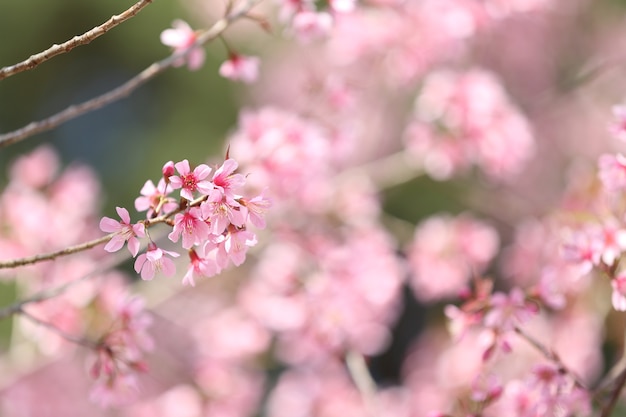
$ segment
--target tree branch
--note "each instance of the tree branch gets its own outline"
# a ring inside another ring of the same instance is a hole
[[[101,262],[98,267],[89,273],[77,279],[65,283],[56,287],[41,291],[29,298],[17,301],[0,309],[0,320],[22,312],[23,312],[23,307],[29,304],[41,302],[51,298],[53,298],[61,294],[71,287],[89,279],[115,267],[127,260],[129,256],[127,253],[119,253],[107,262]]]
[[[57,251],[45,254],[41,254],[23,258],[15,259],[7,261],[0,261],[0,269],[12,268],[36,263],[75,253],[90,249],[103,243],[107,242],[118,233],[114,232],[102,237]]]
[[[0,69],[0,80],[24,71],[32,69],[44,62],[58,55],[69,52],[76,47],[85,45],[104,34],[113,28],[134,16],[146,6],[154,0],[140,0],[134,5],[119,15],[115,15],[101,25],[97,26],[81,35],[74,36],[73,38],[61,44],[55,44],[46,50],[31,56],[27,59],[14,65],[4,67]]]
[[[45,119],[31,123],[17,130],[0,135],[0,148],[11,145],[33,135],[50,130],[70,120],[89,112],[103,107],[129,95],[142,85],[174,65],[178,61],[183,58],[194,48],[202,45],[216,38],[234,21],[244,16],[258,1],[248,1],[244,7],[230,13],[225,17],[216,22],[211,28],[201,34],[194,44],[190,46],[187,50],[175,53],[168,57],[151,65],[134,77],[122,85],[104,94],[77,105],[73,105],[58,113]]]

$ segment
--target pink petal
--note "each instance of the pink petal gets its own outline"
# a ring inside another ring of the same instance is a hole
[[[122,219],[123,223],[128,224],[130,224],[130,216],[128,210],[122,207],[116,207],[116,210],[121,219]]]
[[[205,50],[200,47],[196,47],[188,53],[187,58],[188,68],[193,71],[199,69],[203,66],[205,59]]]
[[[109,232],[110,233],[120,231],[122,228],[121,224],[118,221],[108,217],[103,217],[100,222],[100,229],[105,232]]]
[[[116,235],[105,245],[104,250],[111,253],[117,251],[122,248],[125,242],[125,239],[120,235]]]
[[[190,173],[190,167],[189,163],[187,159],[185,159],[175,164],[175,166],[180,175],[185,175]]]

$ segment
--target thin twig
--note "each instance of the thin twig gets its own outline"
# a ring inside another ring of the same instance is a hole
[[[0,261],[0,269],[5,269],[34,264],[39,262],[56,259],[56,258],[73,254],[90,249],[103,243],[107,242],[121,232],[114,232],[102,237],[66,248],[61,250],[45,254],[40,254],[28,257],[4,261]],[[146,229],[160,223],[166,223],[169,218],[182,211],[182,207],[175,210],[152,219],[142,220],[138,223],[143,223]],[[194,207],[199,205],[208,198],[205,194],[188,203],[188,207]]]
[[[243,7],[216,22],[211,28],[199,35],[195,43],[185,50],[175,53],[168,57],[151,65],[122,85],[108,92],[80,104],[71,106],[54,115],[42,120],[31,123],[17,130],[0,135],[0,148],[8,146],[36,134],[50,130],[70,120],[89,112],[103,107],[129,95],[142,85],[174,65],[187,55],[192,50],[216,38],[234,21],[245,15],[257,2],[252,0]]]
[[[80,252],[92,248],[108,241],[119,232],[115,232],[102,237],[57,251],[45,254],[41,254],[23,258],[6,261],[0,261],[0,269],[11,268],[33,264],[48,260],[52,260],[61,256],[64,256]]]
[[[27,59],[14,65],[4,67],[0,69],[0,80],[24,71],[32,69],[44,62],[58,55],[69,52],[76,47],[87,44],[104,34],[113,28],[134,16],[146,6],[154,0],[141,0],[119,15],[115,15],[101,25],[97,26],[81,35],[74,36],[73,38],[61,44],[55,44],[46,50],[31,56]]]
[[[546,347],[540,342],[521,329],[521,328],[516,326],[514,330],[515,332],[530,344],[539,351],[549,360],[555,363],[558,367],[560,371],[566,373],[571,376],[577,386],[583,390],[587,391],[587,389],[583,383],[579,379],[574,372],[568,369],[563,363],[556,353]]]
[[[122,252],[113,257],[107,262],[101,262],[98,267],[89,273],[77,279],[65,283],[56,287],[44,290],[26,299],[21,300],[0,309],[0,320],[11,316],[18,313],[22,312],[24,306],[29,304],[41,302],[55,297],[63,293],[68,289],[80,283],[107,271],[119,265],[123,262],[127,260],[129,256],[126,252]]]
[[[48,322],[42,320],[25,311],[24,309],[20,309],[19,314],[36,324],[41,326],[56,334],[66,340],[72,343],[94,350],[98,348],[98,344],[88,339],[80,338],[74,336],[66,333],[54,325]]]

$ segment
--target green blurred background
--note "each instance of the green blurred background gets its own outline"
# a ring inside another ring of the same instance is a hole
[[[203,162],[208,156],[222,154],[225,134],[235,125],[240,87],[218,76],[218,67],[227,54],[222,45],[218,41],[207,48],[207,64],[197,72],[191,72],[184,67],[169,70],[143,86],[129,97],[97,111],[75,119],[52,131],[29,138],[16,145],[0,150],[0,189],[6,178],[7,162],[17,155],[28,151],[43,143],[50,143],[59,151],[64,163],[84,162],[96,170],[103,184],[105,213],[112,213],[115,205],[132,207],[134,200],[146,179],[158,180],[163,162],[188,158],[192,164]],[[34,69],[0,81],[0,132],[5,133],[21,127],[32,121],[47,117],[69,106],[101,94],[123,83],[151,64],[169,55],[170,49],[160,43],[159,36],[177,17],[187,21],[195,28],[203,28],[210,19],[197,20],[177,1],[157,0],[142,10],[139,14],[89,44],[57,57]],[[61,43],[98,25],[134,4],[131,0],[100,1],[66,0],[45,1],[39,0],[0,0],[0,67],[14,64],[57,43]],[[216,6],[223,10],[223,5],[216,2]]]

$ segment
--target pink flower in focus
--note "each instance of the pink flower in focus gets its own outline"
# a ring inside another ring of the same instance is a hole
[[[182,281],[183,285],[195,286],[195,278],[200,277],[210,277],[215,275],[220,272],[220,269],[215,261],[206,257],[207,246],[215,246],[210,242],[208,242],[196,250],[193,249],[189,251],[190,263],[187,271]]]
[[[167,237],[173,242],[177,242],[180,236],[182,235],[182,247],[189,250],[193,245],[199,244],[207,240],[210,234],[210,229],[208,224],[203,219],[200,208],[196,207],[193,207],[183,213],[179,213],[175,215],[173,231]]]
[[[212,180],[214,186],[224,195],[229,198],[234,198],[236,190],[243,186],[245,179],[243,175],[234,173],[238,167],[238,163],[232,159],[228,159],[215,171]]]
[[[178,19],[173,22],[173,28],[167,29],[162,32],[160,36],[161,41],[164,45],[172,47],[175,53],[182,53],[189,50],[186,57],[182,58],[175,63],[176,66],[182,66],[186,62],[190,70],[197,70],[202,66],[205,60],[205,50],[200,46],[192,46],[197,39],[197,35],[186,22]]]
[[[201,204],[202,217],[210,223],[210,233],[214,235],[221,235],[230,224],[241,228],[245,223],[247,214],[247,209],[234,200],[228,201],[219,190],[215,189],[211,193],[206,201]]]
[[[134,264],[134,268],[137,273],[140,273],[143,280],[153,280],[155,273],[162,272],[164,275],[169,277],[175,275],[175,266],[172,260],[164,256],[178,257],[179,253],[164,250],[159,248],[153,243],[151,242],[148,247],[148,251],[138,256]]]
[[[612,304],[614,308],[618,311],[626,311],[626,275],[620,274],[611,281],[612,291]]]
[[[236,54],[232,54],[227,61],[223,62],[219,69],[219,74],[224,77],[236,81],[241,81],[245,83],[252,83],[258,80],[260,60],[258,57],[244,56]]]
[[[264,216],[267,210],[271,207],[272,203],[271,200],[264,196],[264,191],[263,193],[250,199],[242,198],[240,200],[242,205],[247,208],[250,222],[256,227],[260,229],[265,228],[266,224]]]
[[[171,199],[167,197],[168,192],[167,191],[168,186],[165,180],[162,177],[156,187],[151,180],[146,181],[146,182],[140,191],[141,195],[135,199],[135,208],[138,212],[147,211],[147,218],[151,218],[157,215],[169,213],[175,210],[179,205]]]
[[[131,224],[128,210],[117,206],[116,210],[122,221],[117,221],[108,217],[103,217],[100,222],[100,229],[105,232],[110,233],[116,233],[103,249],[109,252],[115,252],[122,248],[125,242],[128,242],[128,250],[134,258],[139,251],[140,243],[137,237],[145,237],[145,227],[143,223]]]
[[[626,189],[626,157],[621,154],[612,155],[606,154],[599,157],[598,163],[599,169],[598,175],[603,185],[608,191],[612,192]]]
[[[204,164],[198,165],[192,172],[190,168],[188,160],[186,159],[175,164],[176,169],[181,176],[170,176],[170,182],[174,190],[175,189],[183,188],[180,195],[190,201],[194,199],[193,193],[197,191],[203,194],[208,195],[214,187],[210,182],[205,180],[208,176],[210,174],[211,168]]]
[[[245,261],[246,253],[249,247],[255,246],[257,242],[256,235],[250,231],[244,230],[237,230],[233,228],[218,244],[217,261],[218,265],[222,268],[226,268],[229,258],[233,263],[234,265],[239,266]]]

